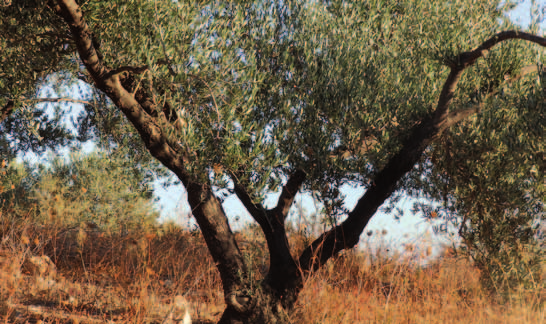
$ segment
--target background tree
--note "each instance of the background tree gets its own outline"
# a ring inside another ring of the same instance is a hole
[[[67,158],[57,157],[50,159],[48,164],[35,164],[12,162],[8,165],[4,160],[0,173],[0,213],[16,221],[24,221],[29,218],[36,224],[71,226],[78,225],[83,222],[91,222],[102,229],[111,232],[126,232],[130,229],[143,228],[154,224],[159,213],[153,209],[153,193],[150,182],[146,178],[146,170],[128,166],[131,162],[123,155],[113,152],[108,155],[101,153],[94,153],[84,156],[74,153]],[[9,223],[4,219],[3,224]]]
[[[514,236],[531,237],[533,219],[543,216],[543,186],[544,72],[543,68],[545,39],[528,32],[506,31],[514,28],[503,15],[510,5],[495,1],[459,1],[439,4],[435,1],[400,1],[395,4],[378,1],[284,2],[156,1],[89,1],[79,4],[70,0],[48,1],[24,1],[2,8],[0,47],[9,49],[3,54],[0,86],[2,114],[7,115],[36,94],[36,87],[54,72],[87,82],[100,103],[82,115],[84,130],[101,126],[99,116],[124,114],[137,131],[150,154],[172,171],[187,189],[189,203],[221,275],[227,307],[220,323],[283,322],[295,303],[306,274],[319,268],[342,250],[354,247],[370,219],[389,196],[403,191],[445,201],[443,211],[463,216],[461,231],[469,247],[509,242]],[[270,255],[268,275],[257,285],[234,238],[215,188],[223,188],[236,194],[265,233]],[[318,237],[297,259],[292,256],[286,237],[285,220],[297,191],[313,189],[324,203],[333,228]],[[338,187],[347,182],[357,182],[368,189],[352,211],[343,210]],[[261,204],[265,192],[282,185],[282,192],[276,207],[266,210]],[[506,224],[501,234],[490,234],[499,220]],[[133,154],[126,158],[137,167],[139,162]],[[109,127],[100,130],[118,132],[115,127]]]

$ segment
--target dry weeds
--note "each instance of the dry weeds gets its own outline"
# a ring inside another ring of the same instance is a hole
[[[191,316],[195,323],[215,323],[219,318],[224,306],[219,277],[202,238],[198,232],[190,232],[171,226],[127,233],[105,233],[90,223],[68,228],[5,224],[0,229],[0,319],[6,323],[165,323],[173,309],[173,301],[183,296],[190,302]],[[479,284],[479,272],[466,260],[449,255],[423,268],[404,260],[369,255],[350,251],[342,255],[308,278],[292,318],[293,323],[545,323],[544,298],[519,298],[520,302],[501,305],[494,302],[495,298],[486,294]],[[243,251],[247,254],[256,275],[259,279],[267,267],[268,258],[263,238],[250,231],[238,234]],[[296,236],[290,240],[296,251],[302,248],[305,238]]]

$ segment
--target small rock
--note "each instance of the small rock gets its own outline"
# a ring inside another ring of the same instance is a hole
[[[174,297],[174,301],[172,305],[172,309],[165,323],[172,324],[190,324],[192,323],[189,311],[189,304],[185,298],[180,295]]]
[[[45,255],[41,256],[31,256],[24,261],[23,266],[23,271],[27,272],[31,275],[37,275],[43,277],[55,278],[57,275],[57,270],[55,265],[48,256]]]

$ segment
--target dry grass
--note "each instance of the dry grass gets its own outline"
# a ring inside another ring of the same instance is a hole
[[[42,227],[4,222],[0,230],[0,320],[6,323],[162,323],[172,307],[172,302],[177,295],[185,296],[191,302],[191,313],[194,323],[213,323],[218,320],[224,307],[221,286],[217,272],[199,233],[191,233],[172,226],[128,233],[104,233],[89,223],[70,228]],[[423,268],[406,261],[367,256],[361,253],[347,252],[307,279],[292,319],[294,323],[545,323],[544,303],[538,297],[509,305],[498,305],[480,288],[478,271],[465,260],[452,256],[447,256]],[[267,265],[267,257],[264,240],[249,230],[238,235],[243,250],[254,262],[251,266],[259,279]],[[301,249],[307,240],[299,235],[290,240],[296,251]],[[44,255],[49,257],[54,265],[50,265]]]
[[[483,291],[479,283],[479,273],[466,260],[455,257],[446,257],[424,268],[405,261],[385,260],[376,260],[371,263],[352,253],[348,253],[337,260],[335,265],[331,264],[310,279],[299,299],[299,305],[296,316],[300,323],[544,323],[544,305],[539,306],[539,300],[528,300],[529,304],[498,305]]]
[[[109,321],[133,323],[161,323],[168,314],[170,305],[177,295],[185,296],[191,303],[192,317],[202,319],[193,323],[213,323],[223,309],[219,278],[201,237],[172,227],[154,231],[133,233],[104,233],[86,224],[69,229],[24,226],[17,228],[3,228],[0,249],[0,313],[5,321],[23,323],[30,321],[100,323]],[[55,274],[43,273],[31,261],[31,256],[47,255],[56,266]],[[219,305],[214,306],[215,301],[220,301]]]

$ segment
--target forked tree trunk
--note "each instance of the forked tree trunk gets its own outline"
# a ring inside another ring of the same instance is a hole
[[[392,156],[344,222],[323,234],[304,250],[298,261],[292,257],[286,234],[285,221],[296,194],[305,180],[305,173],[297,169],[290,177],[283,189],[276,207],[268,210],[252,202],[244,187],[233,176],[235,193],[264,232],[270,254],[270,269],[262,284],[255,285],[230,227],[222,205],[212,192],[209,184],[199,183],[193,175],[189,174],[185,166],[192,155],[185,151],[174,136],[177,132],[162,107],[158,107],[152,94],[148,93],[141,87],[135,88],[134,75],[146,71],[147,67],[121,67],[114,69],[106,67],[94,48],[91,33],[80,9],[74,0],[51,0],[50,5],[68,25],[82,61],[95,83],[96,87],[108,95],[113,102],[127,117],[137,130],[150,153],[177,176],[187,189],[190,206],[221,276],[227,307],[219,323],[289,323],[289,315],[303,286],[303,274],[317,269],[342,250],[354,247],[367,224],[376,211],[396,189],[397,182],[412,169],[421,157],[426,147],[445,129],[479,110],[479,107],[450,113],[448,109],[461,74],[488,50],[499,42],[510,39],[523,39],[546,47],[546,39],[522,32],[508,31],[499,33],[472,51],[463,53],[452,60],[451,71],[445,82],[436,109],[412,129],[399,152]],[[130,74],[122,77],[122,72]]]

